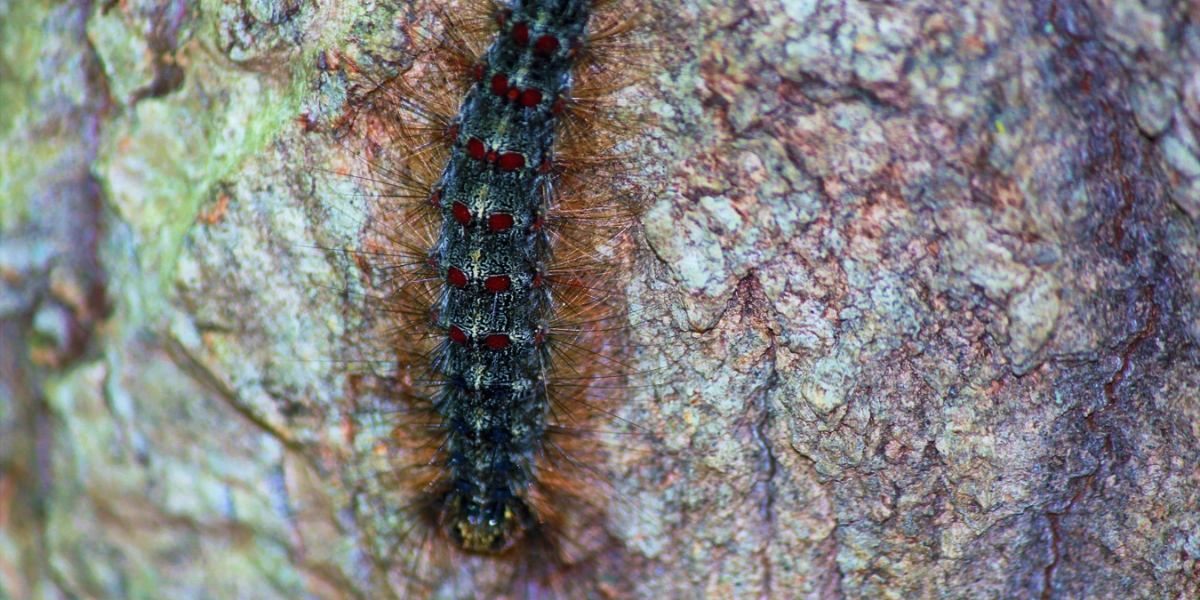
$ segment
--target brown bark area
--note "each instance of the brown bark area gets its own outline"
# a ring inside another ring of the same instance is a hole
[[[1200,11],[1187,2],[741,2],[668,5],[660,21],[661,70],[637,93],[659,120],[643,139],[658,194],[642,222],[652,256],[628,285],[636,306],[639,374],[615,428],[627,430],[612,465],[612,531],[635,598],[1186,598],[1200,596],[1200,353]],[[0,525],[0,597],[382,597],[387,592],[368,574],[359,523],[344,511],[340,405],[356,378],[389,354],[367,331],[358,266],[343,250],[357,248],[371,188],[352,177],[363,161],[319,125],[335,121],[375,81],[407,65],[409,43],[394,25],[425,15],[425,8],[395,4],[130,0],[110,3],[0,3]],[[366,75],[348,78],[345,59]]]

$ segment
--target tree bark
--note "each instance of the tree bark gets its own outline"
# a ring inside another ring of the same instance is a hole
[[[1200,598],[1200,10],[1195,3],[1151,0],[913,2],[704,0],[657,7],[655,70],[634,95],[658,118],[637,140],[647,154],[646,185],[657,192],[641,222],[650,255],[627,286],[637,308],[635,381],[614,425],[630,434],[612,459],[610,531],[634,581],[631,598]],[[140,0],[104,2],[0,2],[0,598],[382,597],[386,591],[370,577],[339,469],[343,399],[356,376],[386,358],[387,348],[366,334],[360,270],[352,258],[369,215],[369,190],[355,177],[363,153],[325,128],[413,58],[398,23],[424,18],[429,6],[367,2]]]

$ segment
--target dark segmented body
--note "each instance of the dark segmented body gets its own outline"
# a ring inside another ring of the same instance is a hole
[[[546,188],[558,117],[571,84],[571,69],[586,31],[590,3],[583,0],[520,0],[496,16],[501,32],[475,69],[476,82],[463,102],[455,123],[457,137],[449,160],[432,194],[443,216],[439,239],[431,254],[446,284],[436,310],[436,322],[448,339],[438,365],[445,382],[436,406],[445,424],[445,475],[435,493],[439,525],[459,547],[471,552],[501,552],[540,523],[530,495],[547,426],[546,337],[552,309],[541,271],[551,249],[541,225],[547,207]]]

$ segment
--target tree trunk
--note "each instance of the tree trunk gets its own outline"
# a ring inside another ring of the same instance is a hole
[[[606,523],[632,587],[617,596],[662,598],[1195,598],[1200,589],[1200,7],[1156,0],[914,2],[703,0],[657,7],[652,77],[633,94],[658,118],[637,139],[648,150],[646,187],[657,192],[641,222],[650,255],[627,286],[637,305],[635,376],[614,426],[630,433],[608,466],[612,509]],[[357,250],[371,200],[357,173],[363,155],[330,127],[376,83],[409,65],[411,45],[397,26],[428,15],[427,3],[181,0],[61,1],[0,2],[0,598],[169,598],[382,597],[339,473],[344,398],[358,375],[387,357],[387,348],[366,334]],[[472,596],[469,586],[437,597]]]

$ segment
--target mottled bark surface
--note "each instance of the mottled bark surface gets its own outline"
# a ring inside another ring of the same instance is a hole
[[[636,576],[633,598],[1200,598],[1200,7],[1159,1],[863,2],[706,0],[667,7],[656,31],[665,58],[639,94],[658,120],[644,135],[658,192],[643,220],[650,256],[628,285],[638,309],[639,375],[619,416],[635,424],[613,469],[611,530]],[[360,2],[133,0],[103,3],[0,0],[0,598],[205,598],[384,597],[369,575],[338,477],[340,406],[352,378],[388,354],[365,330],[359,268],[343,250],[357,248],[370,201],[357,153],[323,129],[366,93],[329,55],[353,60],[371,82],[408,64],[410,43],[394,25],[426,14],[422,8]]]

